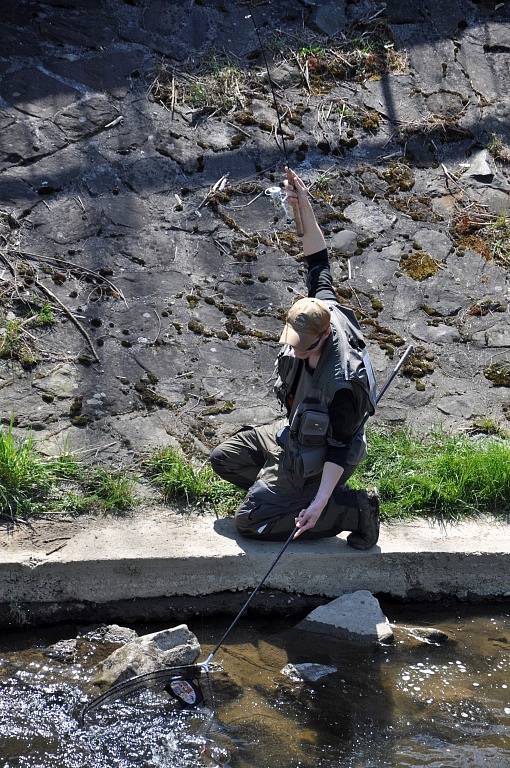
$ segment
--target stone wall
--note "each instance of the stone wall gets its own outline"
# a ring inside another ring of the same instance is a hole
[[[13,416],[21,433],[36,429],[41,448],[49,453],[68,447],[106,447],[101,456],[125,463],[140,451],[176,440],[194,452],[203,452],[241,423],[263,423],[277,415],[270,382],[283,313],[305,289],[293,228],[262,192],[282,177],[283,155],[275,140],[277,118],[247,2],[136,0],[3,0],[0,12],[0,153],[2,329],[20,319],[18,332],[33,357],[5,349],[0,365],[0,394],[4,424]],[[377,419],[392,425],[470,427],[482,415],[509,427],[509,379],[508,250],[497,251],[483,226],[508,209],[510,13],[504,4],[411,0],[384,5],[368,0],[329,3],[292,0],[255,5],[284,122],[285,142],[293,166],[311,183],[318,217],[327,233],[339,297],[359,314],[380,380],[408,341],[416,345],[416,356],[382,403]],[[218,110],[203,105],[226,54],[238,73],[239,94],[234,84]],[[57,323],[47,329],[24,321],[38,311],[36,298],[52,303]],[[321,60],[336,51],[338,67],[322,73]],[[205,198],[225,174],[227,186]]]

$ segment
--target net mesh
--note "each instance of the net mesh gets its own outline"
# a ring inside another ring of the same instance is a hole
[[[148,689],[158,692],[169,692],[182,708],[192,708],[198,705],[205,707],[210,710],[212,716],[214,709],[214,698],[209,665],[199,664],[169,667],[136,676],[120,682],[113,686],[107,691],[91,701],[81,709],[79,718],[82,725],[100,708],[118,699],[128,697],[142,690]],[[202,731],[207,730],[207,722],[205,722]],[[196,697],[192,695],[190,688],[195,691]]]

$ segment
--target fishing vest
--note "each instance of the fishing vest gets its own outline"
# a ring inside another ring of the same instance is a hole
[[[322,471],[328,445],[342,447],[353,444],[353,454],[348,463],[357,463],[364,455],[364,425],[366,418],[375,412],[376,402],[376,384],[372,366],[363,336],[354,314],[351,310],[333,302],[324,302],[330,311],[332,333],[327,339],[312,378],[312,385],[302,402],[298,404],[290,424],[279,436],[279,443],[284,451],[283,461],[285,469],[294,476],[296,482],[308,480]],[[352,388],[360,385],[368,396],[368,411],[360,416],[360,428],[348,444],[335,440],[329,417],[329,407],[337,391]],[[289,397],[300,368],[300,361],[290,354],[291,348],[285,344],[277,358],[275,365],[277,376],[274,391],[281,405],[290,412]]]

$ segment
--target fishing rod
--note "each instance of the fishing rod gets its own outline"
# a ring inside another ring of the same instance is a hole
[[[210,700],[214,699],[209,677],[213,659],[256,595],[260,590],[299,530],[296,525],[286,539],[269,568],[245,602],[231,623],[204,662],[164,668],[153,672],[138,675],[114,685],[110,689],[87,704],[82,709],[79,716],[80,722],[84,724],[86,717],[107,702],[136,691],[143,687],[164,686],[166,691],[174,697],[182,706],[193,707],[202,702],[204,698],[200,690],[198,679],[202,674],[205,680]],[[376,397],[376,404],[380,401],[413,350],[413,346],[409,345],[383,385]],[[367,414],[358,429],[363,427],[370,414]],[[205,730],[210,726],[206,725]]]
[[[255,596],[259,591],[289,545],[298,529],[296,525],[291,532],[266,573],[252,592],[232,622],[207,658],[202,664],[204,667],[208,667],[215,655],[223,644],[227,637],[238,622],[249,605]]]

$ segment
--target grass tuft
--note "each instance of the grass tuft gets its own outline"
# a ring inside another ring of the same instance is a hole
[[[147,474],[162,492],[167,501],[174,500],[185,501],[188,505],[198,506],[205,505],[211,507],[219,514],[229,514],[234,512],[245,496],[245,492],[218,477],[208,465],[201,467],[196,467],[191,463],[180,453],[172,448],[164,448],[152,455],[145,463]]]
[[[92,497],[96,500],[99,510],[103,513],[113,513],[118,515],[122,515],[130,511],[133,507],[135,503],[132,480],[122,473],[109,471],[101,468],[96,469],[87,489],[92,492]]]
[[[491,138],[486,147],[490,154],[496,159],[506,163],[510,163],[510,149],[507,144],[504,143],[501,137],[493,133],[491,136]]]
[[[49,493],[54,479],[52,465],[40,457],[35,450],[32,436],[22,440],[16,438],[13,433],[11,424],[7,430],[0,429],[0,514],[7,514],[13,518],[19,515],[32,514],[38,509]]]
[[[161,63],[151,87],[151,93],[155,101],[164,105],[171,109],[179,105],[184,105],[197,109],[209,110],[216,113],[227,113],[234,108],[243,108],[247,99],[243,96],[242,90],[248,77],[240,68],[225,57],[221,58],[213,54],[210,59],[201,65],[194,74],[177,72],[168,68],[164,62]]]
[[[504,211],[497,215],[488,212],[480,206],[471,209],[459,212],[453,219],[451,226],[451,231],[460,249],[470,249],[480,253],[487,261],[494,260],[507,269],[510,265],[510,219]]]
[[[38,354],[26,340],[24,330],[21,322],[18,318],[13,320],[7,321],[3,333],[0,337],[0,359],[9,359],[19,361],[22,367],[29,369],[36,365],[41,360]]]

